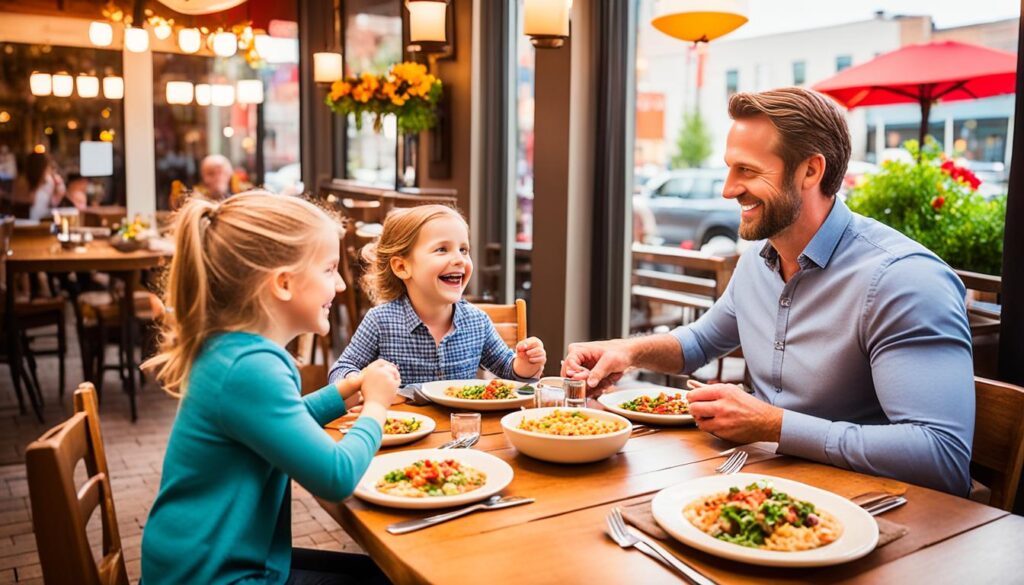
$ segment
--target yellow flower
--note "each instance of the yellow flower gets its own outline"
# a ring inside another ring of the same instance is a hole
[[[398,96],[397,95],[391,97],[391,101],[394,105],[398,106],[402,106],[406,103],[407,99],[406,97]]]

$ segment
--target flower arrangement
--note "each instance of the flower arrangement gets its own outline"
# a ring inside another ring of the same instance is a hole
[[[915,139],[907,142],[903,146],[916,159],[920,153],[920,162],[886,161],[879,172],[868,176],[851,191],[847,204],[854,211],[887,224],[927,247],[955,268],[990,274],[1000,274],[1002,265],[1003,236],[1006,208],[1006,195],[987,199],[976,191],[981,182],[970,170],[960,166],[943,154],[934,140],[928,137],[922,150]]]
[[[436,122],[435,107],[442,94],[442,82],[427,71],[423,64],[411,62],[393,64],[386,74],[380,75],[365,73],[334,82],[324,102],[335,112],[342,115],[354,114],[357,129],[361,129],[363,114],[374,115],[374,130],[380,132],[383,127],[383,115],[395,114],[399,131],[414,133],[432,128]]]
[[[131,252],[141,249],[147,245],[147,240],[149,225],[141,216],[137,215],[133,221],[129,222],[126,218],[111,237],[110,241],[111,245],[120,251],[125,252]]]

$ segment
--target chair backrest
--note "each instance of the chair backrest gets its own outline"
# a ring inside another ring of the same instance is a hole
[[[96,394],[92,384],[83,383],[75,393],[75,414],[68,420],[50,430],[27,448],[26,462],[34,532],[45,583],[69,583],[92,585],[126,585],[128,580],[113,501],[110,479],[100,430]],[[97,507],[101,509],[103,543],[101,560],[95,561],[86,531],[89,519]],[[74,482],[75,467],[84,458],[88,479],[77,489]]]
[[[1007,510],[1012,510],[1024,460],[1024,387],[983,378],[975,377],[976,415],[971,464],[971,472],[973,477],[991,489],[990,505]]]
[[[329,338],[312,333],[308,333],[299,336],[289,345],[289,349],[294,357],[301,381],[301,395],[305,395],[318,390],[326,386],[328,382],[328,376],[330,365],[330,343]],[[317,363],[316,355],[318,349],[322,357],[321,363]]]
[[[527,337],[526,302],[522,299],[517,299],[513,305],[480,304],[475,305],[489,316],[502,339],[510,348],[514,348],[517,343]]]

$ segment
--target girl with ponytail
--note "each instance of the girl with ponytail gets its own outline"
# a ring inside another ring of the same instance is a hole
[[[160,489],[144,529],[141,563],[144,583],[203,583],[249,581],[268,583],[335,582],[387,582],[377,567],[363,555],[292,550],[290,476],[318,497],[339,501],[351,494],[379,447],[387,408],[400,382],[397,368],[383,360],[370,363],[357,374],[302,398],[298,371],[284,346],[300,333],[328,333],[330,304],[344,285],[337,271],[339,259],[339,225],[307,200],[249,191],[217,204],[192,197],[177,214],[175,226],[176,252],[167,278],[166,302],[174,317],[165,320],[159,353],[143,366],[153,370],[167,391],[182,399],[166,451]],[[335,443],[321,427],[346,412],[345,400],[359,391],[365,404],[358,420],[342,441]]]

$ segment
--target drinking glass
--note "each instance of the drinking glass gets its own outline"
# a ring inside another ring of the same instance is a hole
[[[479,437],[481,430],[481,417],[480,413],[473,412],[471,413],[452,413],[450,418],[451,436],[455,440],[471,437]]]
[[[565,395],[565,406],[571,408],[585,408],[587,404],[586,389],[586,382],[582,380],[576,380],[568,378],[564,378],[562,387]]]
[[[535,408],[554,407],[565,407],[565,392],[562,386],[562,379],[557,377],[542,378],[535,386]]]

